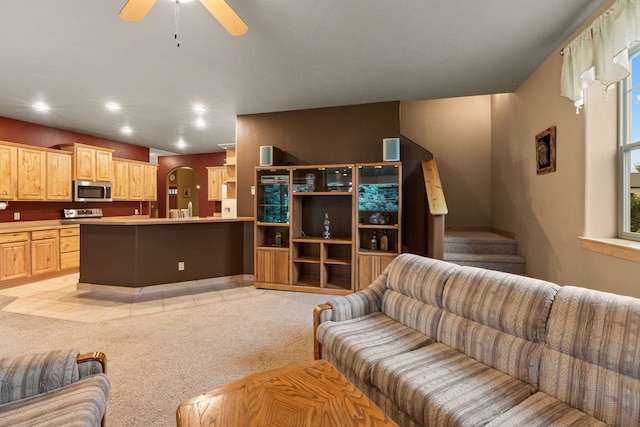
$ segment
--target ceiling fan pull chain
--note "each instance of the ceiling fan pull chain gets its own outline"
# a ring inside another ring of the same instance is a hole
[[[174,31],[174,38],[176,41],[176,46],[178,47],[180,46],[180,42],[178,38],[179,18],[179,0],[175,0],[174,19],[175,24]]]

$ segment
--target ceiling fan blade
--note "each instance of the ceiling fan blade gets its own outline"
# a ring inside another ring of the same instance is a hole
[[[199,0],[232,36],[238,36],[243,35],[248,29],[248,27],[242,20],[224,0]]]
[[[156,1],[157,0],[128,0],[128,1],[118,14],[122,19],[135,22],[140,21],[144,18]]]

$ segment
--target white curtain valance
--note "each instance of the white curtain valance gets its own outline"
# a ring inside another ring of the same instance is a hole
[[[586,29],[563,49],[564,57],[561,78],[561,95],[571,99],[578,109],[584,104],[583,95],[584,89],[596,81],[606,85],[618,82],[629,75],[630,69],[628,50],[636,41],[640,41],[640,0],[617,0],[611,7],[600,16]]]

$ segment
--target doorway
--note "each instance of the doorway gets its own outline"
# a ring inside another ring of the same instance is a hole
[[[192,213],[193,217],[199,217],[199,175],[196,171],[189,167],[179,167],[170,171],[166,177],[167,198],[166,211],[166,218],[170,218],[169,211],[175,209],[188,209],[190,201],[192,206]]]

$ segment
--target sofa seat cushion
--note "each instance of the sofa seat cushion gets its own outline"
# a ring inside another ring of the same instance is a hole
[[[0,405],[0,425],[25,427],[48,426],[100,426],[102,418],[105,412],[110,386],[108,378],[105,374],[96,374],[55,390],[50,391],[24,399]]]
[[[355,375],[368,381],[372,364],[380,359],[410,351],[433,342],[433,339],[406,326],[388,317],[380,312],[376,312],[354,319],[341,322],[324,322],[318,327],[317,338],[321,345],[323,354],[328,351],[333,354],[334,358],[343,361],[348,361],[352,371]]]
[[[593,427],[607,426],[609,425],[588,415],[543,392],[538,392],[524,401],[492,421],[485,427],[519,427],[523,426],[534,427],[559,426],[570,426]]]
[[[416,350],[387,358],[374,365],[371,378],[372,384],[388,397],[399,404],[400,408],[424,426],[470,426],[483,425],[517,405],[535,393],[534,387],[484,364],[444,344],[436,343]]]

